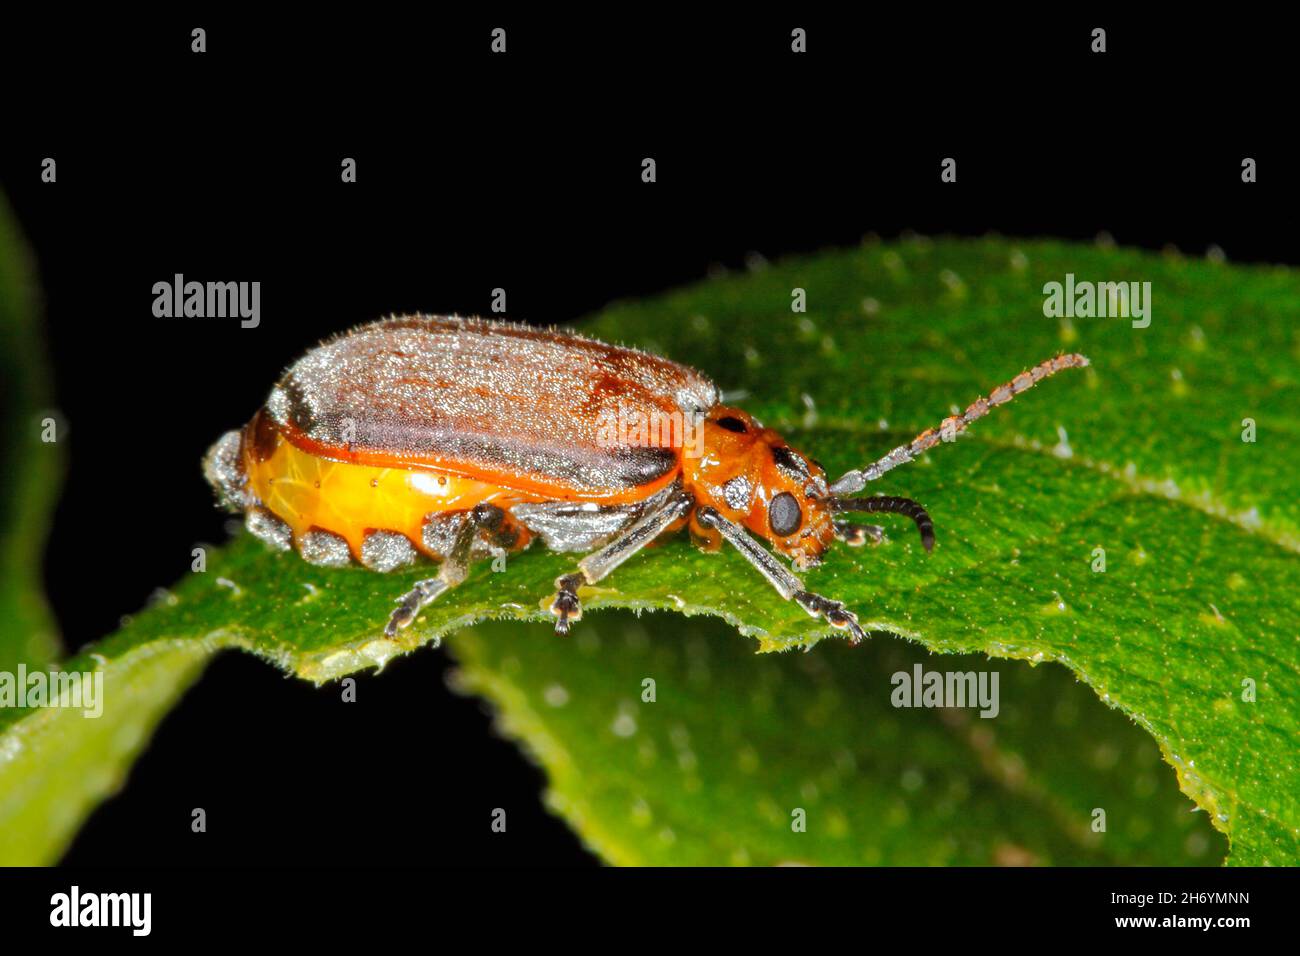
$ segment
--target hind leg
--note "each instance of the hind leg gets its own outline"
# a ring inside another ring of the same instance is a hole
[[[507,548],[513,545],[518,536],[516,531],[508,526],[505,513],[501,508],[490,504],[481,504],[468,513],[467,520],[461,523],[435,577],[417,581],[409,591],[397,600],[398,607],[392,612],[384,630],[385,635],[391,638],[415,620],[421,610],[443,593],[464,581],[468,574],[471,556],[476,539],[483,538],[494,550]]]

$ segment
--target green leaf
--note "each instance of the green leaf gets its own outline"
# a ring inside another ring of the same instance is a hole
[[[918,498],[934,515],[940,543],[930,556],[900,518],[881,547],[835,548],[822,567],[805,575],[810,587],[849,603],[869,629],[903,636],[933,651],[1061,663],[1154,738],[1184,790],[1231,841],[1232,863],[1294,863],[1300,860],[1300,777],[1295,746],[1298,714],[1297,479],[1287,447],[1297,431],[1300,283],[1294,272],[1066,244],[992,240],[877,243],[710,281],[651,301],[610,307],[587,331],[655,349],[713,374],[723,389],[749,393],[742,404],[835,472],[865,464],[1024,368],[1064,349],[1083,351],[1094,366],[1047,381],[974,426],[971,435],[887,476],[873,490]],[[535,550],[511,558],[505,575],[483,566],[393,643],[378,636],[392,602],[424,569],[383,576],[356,569],[324,571],[240,537],[95,651],[114,663],[147,646],[243,647],[318,682],[376,664],[484,618],[545,620],[553,581],[574,559]],[[590,750],[555,721],[537,720],[538,682],[566,672],[574,688],[591,685],[578,648],[584,631],[611,631],[600,609],[666,610],[721,616],[769,651],[810,646],[828,630],[776,596],[736,554],[701,555],[680,539],[640,554],[583,597],[585,616],[571,641],[541,638],[518,679],[475,637],[465,637],[468,679],[503,706],[503,722],[539,753],[553,775],[552,802],[580,808],[584,791],[612,794],[569,815],[591,842],[615,859],[664,859],[650,844],[638,847],[617,817],[617,781],[629,779],[615,752]],[[1145,860],[1140,840],[1080,844],[1074,830],[1093,774],[1085,742],[1062,732],[1076,777],[1052,760],[1032,763],[1043,800],[1069,817],[1054,830],[1013,828],[983,804],[972,815],[990,822],[987,837],[958,834],[956,850],[929,842],[932,858],[988,860],[996,836],[1044,861]],[[1142,330],[1119,318],[1045,318],[1042,286],[1069,273],[1083,280],[1152,282],[1153,321]],[[677,858],[727,862],[741,844],[718,848],[719,834],[750,825],[743,783],[710,766],[709,780],[737,795],[736,812],[721,821],[700,818],[701,837],[678,823]],[[848,668],[834,688],[845,727],[884,700],[859,701],[881,648],[860,648],[861,666],[837,641],[810,654]],[[816,753],[792,725],[788,739],[766,726],[754,746],[763,767]],[[849,819],[860,859],[916,860],[865,819]],[[1176,826],[1158,840],[1163,862],[1186,861],[1185,833]],[[870,802],[884,807],[903,757],[875,756],[885,781]],[[762,656],[735,666],[741,675],[793,667],[792,658]],[[652,819],[677,820],[657,786],[644,791]],[[802,715],[820,701],[811,686],[781,702]],[[652,641],[671,641],[681,618],[656,615]],[[751,859],[771,860],[783,848],[753,836]],[[803,842],[803,860],[841,860],[832,849]],[[789,311],[794,288],[808,290],[808,314]],[[1257,422],[1258,441],[1242,442],[1244,418]],[[1031,736],[1009,734],[1014,752],[1028,752]],[[563,750],[574,762],[564,770],[545,756]],[[1095,703],[1081,727],[1110,717]],[[719,703],[713,717],[720,726],[736,716]],[[1097,548],[1106,550],[1106,572],[1092,571]],[[691,699],[695,723],[711,701]],[[1123,793],[1094,781],[1113,804]],[[926,780],[944,761],[918,765]]]
[[[756,655],[721,622],[656,615],[636,619],[597,615],[559,653],[546,626],[486,625],[457,635],[452,644],[462,665],[453,686],[492,700],[503,733],[523,741],[551,780],[547,801],[605,860],[624,865],[814,864],[829,865],[1209,864],[1222,859],[1227,843],[1177,790],[1153,740],[1120,714],[1106,708],[1061,668],[994,661],[975,655],[935,657],[915,645],[881,636],[856,648],[830,642],[810,654]],[[892,676],[918,668],[998,674],[999,712],[986,720],[975,710],[895,709]]]

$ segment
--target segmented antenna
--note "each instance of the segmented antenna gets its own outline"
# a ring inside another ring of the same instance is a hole
[[[829,486],[832,495],[852,494],[860,490],[870,481],[876,480],[889,471],[914,459],[943,440],[950,440],[972,423],[988,414],[992,408],[1005,403],[1043,379],[1065,369],[1087,367],[1090,363],[1085,356],[1075,353],[1061,355],[1043,362],[995,389],[985,398],[980,398],[969,406],[964,413],[946,418],[938,428],[928,429],[917,436],[910,444],[899,446],[865,469],[849,471]]]
[[[933,521],[924,508],[918,502],[904,497],[879,495],[865,498],[831,498],[831,509],[835,512],[887,513],[900,514],[910,518],[915,522],[921,537],[923,546],[927,552],[932,551],[935,541]]]

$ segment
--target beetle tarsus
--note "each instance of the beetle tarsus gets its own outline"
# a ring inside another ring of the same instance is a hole
[[[581,608],[576,589],[586,581],[581,574],[570,574],[556,579],[557,593],[551,605],[551,612],[556,615],[555,633],[565,635],[569,633],[571,623],[581,619]]]
[[[432,601],[448,586],[440,577],[417,581],[412,589],[397,600],[398,607],[394,609],[384,629],[385,635],[390,638],[394,637],[400,629],[404,628],[414,621],[421,609]]]
[[[832,498],[832,509],[837,512],[888,513],[903,515],[912,519],[916,525],[921,537],[924,549],[928,552],[932,551],[935,543],[934,527],[932,519],[924,507],[914,500],[897,496],[878,495],[873,497],[855,498]]]
[[[849,631],[851,644],[855,646],[862,642],[866,636],[854,613],[848,610],[842,602],[833,600],[812,592],[800,591],[794,594],[793,599],[812,616],[823,618],[834,627]]]
[[[877,525],[864,525],[841,521],[834,521],[834,532],[837,539],[852,547],[861,547],[869,541],[873,544],[880,544],[884,537],[884,528]]]

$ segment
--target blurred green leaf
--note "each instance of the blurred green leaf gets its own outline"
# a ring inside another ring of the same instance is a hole
[[[43,596],[40,573],[47,524],[63,471],[61,445],[41,440],[50,419],[59,424],[52,408],[47,367],[35,317],[38,309],[34,266],[21,242],[4,198],[0,195],[0,411],[0,489],[6,490],[0,502],[0,622],[0,670],[12,670],[20,663],[31,665],[45,664],[57,657],[60,645],[57,630]]]
[[[143,645],[112,659],[77,665],[102,675],[102,713],[94,718],[82,707],[45,707],[19,712],[0,736],[0,866],[49,864],[57,861],[89,812],[123,785],[134,758],[143,750],[158,721],[199,674],[211,655],[211,648],[199,641],[171,641]]]
[[[76,661],[76,669],[103,672],[102,714],[86,717],[87,708],[21,709],[0,704],[0,866],[55,862],[87,814],[104,798],[116,790],[158,720],[195,677],[211,649],[198,641],[142,643],[110,659],[86,653]],[[0,410],[0,486],[5,492],[0,504],[0,681],[7,680],[12,691],[33,672],[57,672],[60,641],[41,588],[42,552],[63,469],[62,447],[67,440],[66,424],[52,406],[47,363],[38,328],[35,270],[6,204],[0,196]]]
[[[810,587],[848,602],[870,629],[901,635],[932,651],[1060,663],[1148,732],[1176,770],[1179,785],[1230,839],[1232,863],[1294,863],[1300,860],[1300,781],[1295,744],[1300,716],[1297,479],[1288,442],[1297,433],[1300,281],[1294,272],[1067,244],[992,240],[877,243],[713,280],[649,301],[610,307],[586,331],[651,348],[712,373],[725,390],[749,393],[742,404],[836,473],[866,463],[1024,368],[1065,348],[1089,354],[1094,367],[1047,381],[975,426],[970,435],[879,481],[875,490],[917,498],[935,517],[940,545],[928,556],[901,518],[882,547],[834,550],[823,567],[806,575]],[[483,566],[393,643],[379,636],[391,603],[425,568],[384,576],[357,569],[324,571],[240,537],[95,651],[112,662],[159,642],[201,641],[207,647],[241,646],[311,680],[327,680],[376,664],[483,618],[544,620],[553,580],[574,558],[535,550],[512,558],[506,575]],[[572,640],[541,640],[517,683],[477,637],[465,638],[469,679],[503,707],[503,723],[539,753],[554,777],[553,803],[577,807],[579,794],[628,776],[613,752],[575,759],[566,774],[545,755],[586,753],[586,743],[559,738],[563,724],[536,720],[538,685],[568,667],[575,687],[589,684],[574,648],[585,630],[608,632],[600,608],[717,614],[772,651],[816,644],[828,631],[774,594],[736,554],[704,555],[675,540],[637,556],[584,597],[586,616]],[[1008,827],[928,845],[934,859],[997,860],[995,838],[1049,861],[1150,860],[1187,861],[1185,833],[1177,826],[1152,843],[1082,844],[1073,836],[1087,789],[1047,761],[1034,764],[1045,800],[1067,802],[1069,822],[1037,836]],[[1126,319],[1045,319],[1042,286],[1070,274],[1092,281],[1150,281],[1154,291],[1151,327],[1137,330]],[[593,844],[617,858],[663,859],[655,848],[634,846],[611,803],[568,815]],[[813,651],[850,666],[836,692],[846,727],[882,700],[857,701],[878,648],[865,651],[861,674],[836,644]],[[679,858],[725,862],[747,845],[754,860],[775,858],[777,844],[699,845],[677,824]],[[859,859],[914,860],[864,821],[850,820]],[[758,758],[766,768],[807,745],[765,729]],[[1090,768],[1086,742],[1061,733],[1075,769]],[[882,807],[904,757],[896,754],[886,773],[875,805]],[[752,823],[748,817],[699,823],[713,835]],[[798,714],[816,706],[812,686],[785,701]],[[677,819],[645,784],[652,819]],[[789,311],[794,288],[808,290],[808,313]],[[791,668],[788,658],[759,657],[745,667]],[[1241,441],[1246,417],[1257,423],[1258,441]],[[1092,571],[1097,548],[1106,551],[1106,572]],[[681,619],[663,615],[654,624],[675,630]],[[1080,731],[1106,715],[1096,706]],[[829,849],[808,862],[841,859]],[[232,409],[232,427],[252,410]],[[736,716],[718,706],[719,725]],[[735,814],[758,813],[742,800]]]

